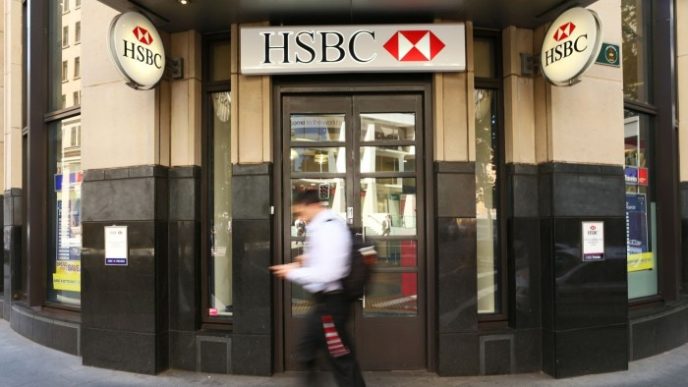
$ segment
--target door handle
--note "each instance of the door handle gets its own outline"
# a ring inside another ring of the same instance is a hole
[[[347,223],[349,224],[353,224],[353,207],[349,206],[348,208],[347,206]]]
[[[365,309],[366,303],[366,299],[365,292],[362,297],[358,299],[362,304],[362,308]]]

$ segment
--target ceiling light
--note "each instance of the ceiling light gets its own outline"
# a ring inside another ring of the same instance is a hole
[[[189,5],[191,2],[191,0],[178,0],[179,3],[183,5]]]

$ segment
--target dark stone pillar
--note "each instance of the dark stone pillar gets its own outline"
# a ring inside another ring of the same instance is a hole
[[[231,348],[231,362],[232,372],[237,374],[268,375],[272,374],[272,296],[271,278],[268,268],[271,262],[272,231],[271,226],[271,164],[236,165],[233,167],[232,188],[232,217],[234,321]]]
[[[680,182],[680,197],[681,219],[681,241],[682,259],[681,263],[682,271],[682,276],[681,283],[683,284],[682,288],[688,291],[688,182]]]
[[[437,162],[435,166],[436,192],[436,232],[437,238],[436,245],[438,281],[438,333],[439,337],[438,360],[438,373],[443,376],[458,375],[476,375],[480,372],[476,290],[477,284],[475,200],[475,164],[467,162]]]
[[[153,374],[168,367],[168,272],[167,268],[168,230],[168,168],[160,166],[138,166],[134,167],[86,171],[82,187],[83,241],[82,264],[82,355],[84,365]],[[128,227],[129,262],[127,267],[104,266],[104,226],[119,225]]]
[[[21,252],[23,216],[22,208],[23,206],[23,193],[21,189],[17,188],[4,191],[3,204],[3,219],[4,227],[3,231],[4,235],[3,242],[3,296],[4,300],[0,314],[6,320],[10,321],[11,305],[14,293],[21,289],[22,283]]]
[[[174,167],[169,170],[169,244],[168,255],[169,268],[170,344],[170,368],[196,370],[197,353],[195,332],[200,326],[200,283],[201,279],[200,268],[200,212],[201,194],[200,183],[201,169],[195,165],[187,167]]]
[[[541,223],[543,314],[543,370],[556,378],[628,369],[628,318],[624,178],[623,167],[613,166],[546,163],[539,166],[539,187],[538,198]],[[605,255],[603,262],[582,262],[582,221],[604,221]]]
[[[538,166],[530,164],[509,164],[507,168],[507,211],[503,212],[507,219],[507,234],[502,242],[507,244],[508,256],[509,286],[508,313],[511,327],[516,329],[516,357],[514,367],[514,372],[532,372],[541,370],[541,338],[542,334],[541,313],[541,288],[540,223],[538,209]]]

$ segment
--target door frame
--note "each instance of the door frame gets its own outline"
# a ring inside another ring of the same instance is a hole
[[[424,170],[425,200],[424,204],[425,230],[420,230],[425,240],[424,249],[426,260],[425,277],[426,291],[426,366],[429,371],[436,371],[437,367],[438,336],[437,331],[437,286],[435,236],[435,178],[434,169],[433,82],[432,74],[401,74],[389,75],[371,74],[341,75],[333,79],[332,73],[325,75],[293,76],[272,77],[272,131],[273,163],[272,192],[274,211],[272,222],[273,241],[271,263],[278,264],[283,262],[283,222],[284,212],[282,196],[283,192],[283,178],[281,162],[283,158],[282,141],[282,96],[292,94],[308,95],[315,94],[416,92],[423,96],[423,140],[425,144],[423,166]],[[284,344],[284,312],[283,291],[279,280],[273,278],[273,372],[284,372],[285,351]]]

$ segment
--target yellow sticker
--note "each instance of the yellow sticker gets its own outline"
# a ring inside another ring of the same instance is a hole
[[[628,272],[631,272],[647,270],[651,270],[654,268],[653,261],[653,252],[643,252],[645,253],[631,254],[627,255],[627,268]]]
[[[81,288],[81,272],[80,261],[65,260],[63,261],[58,260],[56,263],[56,271],[53,275],[53,289],[58,290],[80,292]]]

